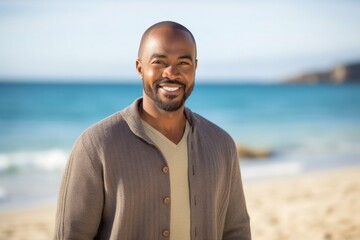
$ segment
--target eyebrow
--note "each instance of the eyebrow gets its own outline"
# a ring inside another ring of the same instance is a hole
[[[167,56],[163,54],[152,54],[150,59],[157,58],[167,58]],[[189,59],[191,61],[193,60],[191,56],[192,55],[182,55],[184,56],[180,56],[179,59]]]
[[[167,56],[162,54],[152,54],[150,59],[157,58],[167,58]]]
[[[189,59],[191,62],[193,60],[191,56],[192,55],[182,55],[184,56],[180,56],[179,59]]]

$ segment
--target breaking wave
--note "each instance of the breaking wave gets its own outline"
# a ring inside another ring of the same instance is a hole
[[[0,153],[0,173],[15,173],[19,172],[40,171],[47,171],[45,172],[54,171],[60,171],[64,169],[68,156],[68,152],[60,149],[49,149],[51,150],[37,151],[24,151],[5,153]]]

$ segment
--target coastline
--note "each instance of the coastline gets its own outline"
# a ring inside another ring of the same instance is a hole
[[[252,234],[253,239],[282,240],[319,239],[346,239],[351,240],[360,238],[360,216],[356,213],[360,212],[360,177],[360,166],[343,168],[312,172],[307,172],[291,176],[286,176],[260,180],[244,181],[244,189],[249,213],[251,218]],[[52,239],[55,216],[55,205],[18,209],[0,212],[0,239]]]

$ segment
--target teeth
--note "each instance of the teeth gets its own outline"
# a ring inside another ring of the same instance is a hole
[[[164,90],[169,91],[175,91],[179,89],[179,87],[173,87],[166,86],[162,87]]]

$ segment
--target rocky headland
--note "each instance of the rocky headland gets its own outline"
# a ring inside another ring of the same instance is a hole
[[[263,148],[257,148],[246,146],[242,144],[237,144],[237,152],[239,159],[266,159],[272,156],[273,154],[273,152],[271,150]]]
[[[355,63],[347,64],[341,64],[337,65],[328,71],[320,72],[310,72],[296,75],[292,76],[285,80],[286,83],[310,83],[308,84],[325,83],[339,84],[350,83],[360,83],[360,61]]]

